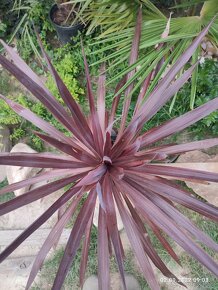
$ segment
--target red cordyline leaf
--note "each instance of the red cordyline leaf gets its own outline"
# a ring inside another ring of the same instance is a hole
[[[141,34],[142,18],[142,9],[140,6],[139,11],[137,17],[137,21],[135,29],[133,42],[130,54],[129,62],[129,66],[130,65],[134,64],[137,60]],[[134,84],[132,82],[127,88],[125,91],[125,101],[124,99],[123,109],[121,121],[120,128],[119,132],[117,136],[118,141],[123,132],[125,127],[129,108],[131,103],[131,92],[133,88]],[[135,69],[128,73],[126,77],[126,81],[127,81],[132,78],[135,73]]]
[[[73,215],[78,204],[82,197],[82,195],[80,195],[72,201],[71,205],[68,208],[52,229],[42,246],[38,254],[37,255],[32,267],[26,287],[26,289],[29,289],[34,280],[44,261],[49,251],[55,243],[56,241],[59,237],[59,235],[62,231],[70,219]]]
[[[88,257],[88,253],[90,242],[91,236],[91,232],[93,220],[93,216],[92,214],[88,223],[85,234],[84,243],[82,251],[81,261],[80,272],[80,283],[81,287],[83,286],[85,275],[87,265]]]
[[[96,198],[96,192],[95,190],[91,190],[86,201],[80,211],[78,215],[67,243],[64,254],[62,259],[52,288],[53,290],[57,290],[61,289],[61,287],[67,274],[80,243],[81,239],[85,232],[88,223],[90,218],[93,214],[95,206]]]
[[[89,127],[85,117],[81,110],[80,106],[79,106],[71,95],[71,94],[62,80],[54,68],[48,56],[44,50],[41,40],[37,33],[39,43],[45,59],[48,65],[48,67],[55,80],[61,96],[63,100],[70,110],[74,121],[74,125],[76,129],[74,132],[74,134],[80,141],[85,142],[86,145],[90,146],[90,142],[92,146],[93,144],[93,140],[90,128]],[[79,133],[84,133],[82,134]]]
[[[107,232],[106,215],[106,214],[102,208],[101,206],[99,209],[98,230],[98,275],[99,289],[103,289],[108,290],[110,289],[109,265],[109,237]]]
[[[192,65],[176,80],[177,75],[188,61],[210,28],[211,22],[198,36],[158,84],[146,101],[142,101],[153,73],[144,80],[130,123],[126,124],[131,98],[132,85],[126,88],[120,127],[114,128],[117,121],[116,113],[121,95],[116,94],[134,73],[133,70],[119,82],[115,90],[111,111],[106,111],[105,67],[101,67],[96,98],[92,86],[88,66],[84,52],[85,74],[90,111],[87,118],[59,76],[39,41],[49,70],[53,76],[64,103],[64,107],[57,101],[41,80],[13,50],[2,41],[3,46],[10,56],[12,63],[0,54],[0,64],[18,79],[54,116],[70,133],[69,137],[27,109],[2,95],[0,96],[14,111],[44,132],[33,132],[39,137],[61,153],[0,153],[0,165],[49,168],[49,170],[28,179],[7,186],[0,190],[0,195],[45,181],[50,182],[27,192],[0,205],[0,215],[8,213],[46,196],[67,185],[71,188],[65,192],[36,220],[0,254],[0,263],[6,258],[57,211],[61,212],[59,219],[50,232],[34,262],[26,288],[30,288],[50,248],[57,243],[65,226],[77,209],[82,197],[87,197],[77,216],[55,279],[52,289],[60,290],[78,249],[83,240],[80,274],[80,284],[83,285],[87,265],[93,217],[97,196],[99,200],[98,233],[98,278],[100,290],[110,289],[110,257],[113,247],[124,289],[126,290],[124,261],[125,257],[121,240],[117,225],[117,215],[116,208],[118,209],[133,250],[138,260],[141,270],[151,289],[160,289],[150,261],[166,276],[174,279],[182,285],[164,263],[153,248],[147,227],[152,230],[171,257],[179,263],[179,258],[167,241],[164,234],[172,238],[191,255],[216,275],[218,275],[218,267],[211,257],[202,250],[198,243],[217,251],[218,247],[216,243],[202,232],[176,208],[178,204],[216,221],[218,220],[218,212],[217,208],[196,198],[174,181],[168,179],[177,179],[201,182],[209,181],[218,183],[218,173],[179,168],[158,164],[157,161],[167,159],[169,155],[180,154],[191,150],[208,148],[218,144],[218,138],[192,142],[185,144],[175,144],[155,145],[156,142],[185,128],[218,109],[218,97],[211,101],[173,120],[167,122],[140,135],[141,130],[146,122],[177,92],[190,77],[196,65]],[[136,62],[140,40],[141,20],[141,10],[140,8],[129,63]]]

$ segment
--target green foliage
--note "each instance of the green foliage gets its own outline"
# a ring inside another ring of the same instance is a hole
[[[4,202],[8,201],[15,197],[15,194],[12,192],[7,193],[2,195],[0,195],[0,204]],[[0,189],[3,188],[8,185],[7,179],[6,179],[2,182],[0,182]]]
[[[33,30],[33,25],[40,29],[43,40],[49,32],[53,30],[53,27],[48,18],[48,13],[53,1],[23,0],[19,1],[15,1],[13,6],[12,13],[17,15],[18,22],[12,34],[9,43],[13,40],[14,36],[17,35],[18,37],[18,43],[17,43],[19,51],[22,57],[27,61],[33,52],[40,60],[40,55],[38,49],[38,45],[34,29]]]
[[[0,37],[2,38],[4,35],[7,29],[7,25],[0,20]]]
[[[195,101],[196,106],[199,106],[214,98],[218,96],[218,63],[211,60],[206,60],[205,63],[200,66],[198,75],[196,91],[196,103]],[[218,130],[218,111],[215,111],[208,116],[203,119],[193,126],[191,130],[195,133],[196,137],[201,139],[206,136],[204,134],[213,135],[217,134]],[[189,82],[181,91],[181,98],[188,99],[190,92],[191,86]]]
[[[12,9],[13,3],[13,1],[11,0],[1,0],[0,3],[0,37],[5,40],[6,40],[13,31],[16,26],[16,16],[12,13],[10,13],[10,9]]]
[[[11,140],[15,143],[21,139],[26,138],[29,145],[38,151],[43,151],[43,144],[41,140],[36,136],[32,132],[32,130],[37,130],[37,128],[27,121],[24,120],[14,113],[6,103],[1,100],[0,101],[1,112],[0,115],[0,124],[5,124],[12,128],[12,132],[10,136]],[[32,110],[32,111],[43,119],[49,121],[53,125],[57,127],[61,130],[64,131],[64,128],[60,126],[57,126],[57,122],[54,118],[51,113],[48,112],[44,106],[40,103],[31,101],[27,97],[23,95],[19,95],[16,100],[19,104],[27,108]],[[14,99],[13,96],[9,98]]]
[[[1,107],[0,116],[0,124],[9,125],[16,125],[20,123],[21,122],[21,118],[9,108],[9,106],[2,100],[0,100],[0,109]]]
[[[130,1],[108,0],[100,1],[96,0],[80,1],[76,0],[74,2],[89,3],[90,8],[83,12],[83,17],[91,22],[86,33],[91,33],[95,27],[102,27],[98,36],[98,43],[104,43],[103,48],[95,51],[97,57],[102,51],[106,52],[113,47],[113,53],[109,53],[104,57],[99,56],[97,64],[107,61],[112,61],[114,65],[118,67],[117,73],[113,77],[114,81],[119,79],[129,71],[140,66],[141,68],[128,82],[126,86],[130,83],[135,83],[134,90],[138,89],[141,85],[143,81],[156,66],[158,62],[163,58],[165,59],[162,69],[162,74],[167,67],[174,63],[194,38],[215,15],[218,11],[217,0],[205,1],[205,4],[201,3],[199,7],[194,5],[197,1],[185,1],[187,3],[191,5],[189,9],[182,8],[180,9],[176,8],[177,13],[172,16],[169,27],[169,34],[163,38],[162,35],[165,30],[170,11],[165,6],[172,5],[174,1],[150,1],[146,0]],[[141,42],[139,48],[139,57],[137,62],[131,67],[126,66],[125,68],[119,71],[120,63],[128,60],[135,28],[135,20],[140,4],[142,8],[142,13]],[[215,19],[211,26],[208,36],[215,47],[218,42],[217,18]],[[192,90],[190,96],[190,108],[193,109],[195,98],[197,72],[196,68],[192,78]],[[201,49],[192,55],[194,56],[192,60],[194,62],[200,53]],[[159,77],[152,81],[153,88],[158,83]],[[162,48],[158,50],[154,47],[160,43],[164,44]],[[184,4],[184,1],[180,1],[176,1],[173,6],[177,4]],[[162,10],[158,9],[153,3],[157,4]],[[123,87],[120,91],[124,90]]]
[[[75,58],[71,52],[69,52],[64,48],[58,48],[54,54],[53,63],[57,71],[67,87],[76,100],[79,101],[79,97],[84,94],[84,90],[80,88],[77,79],[74,77],[78,75],[78,68],[76,63]],[[48,78],[46,84],[49,89],[58,99],[62,104],[64,104],[62,100],[59,95],[58,90],[51,75],[48,75]]]

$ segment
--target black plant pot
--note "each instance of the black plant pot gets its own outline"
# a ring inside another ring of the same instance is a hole
[[[76,43],[72,41],[72,37],[78,36],[77,35],[79,31],[81,32],[84,28],[84,25],[80,23],[77,23],[71,26],[63,26],[59,25],[53,21],[54,17],[54,13],[58,10],[58,8],[57,4],[56,4],[52,6],[52,7],[49,14],[50,21],[51,21],[58,35],[59,39],[61,42],[61,43],[65,44],[69,42]]]

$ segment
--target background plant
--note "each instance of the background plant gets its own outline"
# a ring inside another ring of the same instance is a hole
[[[22,57],[27,60],[33,52],[40,60],[40,53],[39,55],[37,40],[35,34],[33,25],[40,28],[41,33],[41,37],[44,39],[49,32],[53,31],[53,28],[48,18],[49,10],[53,2],[52,0],[47,1],[29,0],[15,0],[12,8],[10,12],[9,11],[6,13],[14,15],[16,18],[16,23],[15,28],[8,41],[9,45],[13,41],[16,35],[18,41],[17,46],[18,44],[18,48],[22,53]]]
[[[135,82],[134,90],[137,90],[141,85],[144,78],[149,75],[156,66],[160,60],[164,61],[162,68],[162,73],[167,67],[175,62],[181,54],[190,44],[193,39],[202,29],[218,12],[217,0],[203,1],[183,1],[174,9],[175,15],[173,14],[170,23],[169,33],[163,37],[162,36],[164,30],[169,16],[169,10],[160,11],[152,2],[147,0],[137,1],[118,1],[105,0],[103,1],[94,0],[84,1],[82,0],[78,2],[85,3],[87,8],[83,11],[83,16],[86,21],[91,23],[88,28],[87,33],[91,33],[97,26],[101,26],[101,32],[98,38],[100,43],[105,43],[104,48],[94,52],[96,55],[100,52],[107,52],[107,50],[112,48],[116,51],[112,54],[106,54],[105,58],[100,58],[96,64],[109,60],[113,61],[113,65],[117,67],[128,59],[131,48],[131,42],[134,32],[134,25],[138,9],[141,4],[143,12],[142,27],[142,35],[139,49],[141,53],[141,57],[133,64],[115,75],[111,81],[116,81],[123,77],[127,72],[137,69],[137,73],[132,77],[126,85],[127,87],[131,82]],[[217,49],[218,41],[218,20],[216,19],[213,23],[207,37]],[[195,101],[196,89],[196,83],[198,75],[198,66],[192,76],[192,86],[190,98],[190,108],[193,109]],[[200,46],[193,54],[192,59],[192,63],[196,61],[201,53]],[[153,81],[151,85],[151,91],[157,83],[159,79],[161,72]],[[162,42],[166,43],[162,47],[155,51],[153,48]],[[114,43],[111,45],[106,45],[108,41]],[[187,7],[186,12],[184,16],[184,8]],[[123,86],[120,90],[120,92],[126,88]],[[73,3],[77,1],[69,1]],[[147,57],[143,57],[146,53]],[[164,13],[168,14],[165,17]]]

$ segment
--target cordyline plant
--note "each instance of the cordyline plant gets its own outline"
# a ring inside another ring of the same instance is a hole
[[[155,277],[151,262],[167,277],[173,278],[183,285],[165,265],[152,245],[147,229],[150,228],[160,241],[163,246],[176,262],[180,263],[178,257],[166,239],[164,233],[172,239],[214,274],[218,276],[218,267],[211,257],[196,243],[198,242],[216,251],[218,246],[214,241],[202,232],[188,219],[180,211],[177,206],[181,205],[216,221],[218,220],[217,208],[198,199],[176,183],[175,179],[199,182],[205,181],[218,182],[218,174],[210,172],[164,166],[160,163],[169,156],[197,149],[204,149],[218,144],[218,138],[177,145],[173,144],[157,145],[156,142],[189,126],[218,108],[218,97],[188,113],[145,132],[141,133],[144,125],[182,86],[189,78],[196,65],[192,65],[179,78],[175,77],[188,61],[208,30],[209,24],[193,42],[162,79],[146,100],[144,98],[147,86],[145,81],[138,97],[131,121],[126,125],[126,121],[131,100],[129,93],[132,88],[128,87],[125,93],[121,123],[115,136],[114,125],[116,121],[116,112],[121,96],[115,95],[110,112],[105,108],[105,77],[103,67],[98,83],[96,106],[86,59],[84,56],[90,114],[86,117],[58,75],[45,52],[44,57],[55,80],[61,96],[66,106],[64,107],[54,98],[38,77],[11,48],[2,42],[12,61],[0,55],[0,64],[19,80],[67,129],[71,133],[71,137],[65,135],[27,109],[1,95],[2,99],[17,113],[47,133],[35,132],[41,139],[58,149],[63,154],[43,153],[0,153],[0,164],[14,166],[48,168],[52,169],[45,173],[40,173],[33,177],[7,186],[0,190],[0,195],[45,180],[50,180],[50,182],[0,205],[0,214],[3,215],[44,197],[68,185],[71,187],[65,192],[36,220],[13,241],[0,255],[1,262],[6,258],[26,239],[57,211],[65,205],[67,206],[45,241],[34,262],[26,288],[29,289],[51,247],[57,243],[63,229],[74,214],[82,198],[86,198],[76,218],[65,249],[52,289],[60,290],[82,240],[83,240],[80,273],[80,283],[83,284],[87,264],[93,217],[97,198],[99,199],[98,236],[98,266],[99,290],[109,290],[109,259],[113,246],[124,289],[126,289],[124,270],[124,252],[117,225],[116,208],[118,209],[133,251],[138,260],[141,270],[151,289],[161,289]],[[130,58],[130,66],[137,58],[138,48],[140,36],[140,14],[136,28]],[[116,91],[131,77],[131,71],[125,79],[118,84]]]

